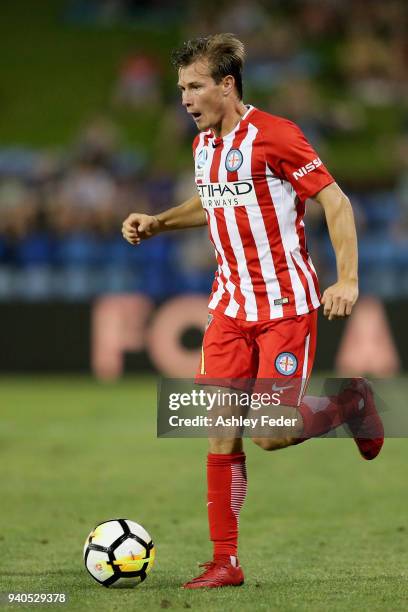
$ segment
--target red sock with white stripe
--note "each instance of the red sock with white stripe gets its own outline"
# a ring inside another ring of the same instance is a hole
[[[245,500],[247,489],[247,481],[245,459],[245,454],[243,452],[230,454],[217,454],[209,453],[207,459],[207,477],[208,491],[207,502],[210,537],[214,546],[214,561],[226,561],[236,565],[238,537],[239,514]]]
[[[357,415],[359,407],[362,398],[351,389],[346,389],[337,396],[319,397],[306,396],[298,408],[303,420],[303,431],[302,438],[297,441],[300,443],[310,438],[322,435],[348,421]]]

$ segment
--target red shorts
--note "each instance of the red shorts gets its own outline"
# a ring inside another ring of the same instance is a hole
[[[288,390],[285,394],[285,405],[299,405],[313,367],[316,347],[317,329],[317,309],[308,314],[272,320],[257,322],[242,321],[219,313],[209,314],[209,322],[204,334],[200,364],[195,381],[201,384],[216,384],[220,386],[243,387],[237,381],[255,381],[260,379],[274,383],[272,379],[283,379],[286,383],[276,383],[276,389]]]

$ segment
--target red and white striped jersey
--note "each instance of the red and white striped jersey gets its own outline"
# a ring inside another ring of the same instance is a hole
[[[218,264],[209,305],[210,310],[216,310],[228,316],[249,321],[257,321],[304,314],[316,309],[321,303],[316,273],[307,249],[303,220],[306,199],[315,195],[334,180],[300,130],[294,123],[250,106],[233,131],[221,138],[216,138],[211,130],[198,134],[194,141],[195,178],[202,204],[206,212],[210,238],[214,246]]]

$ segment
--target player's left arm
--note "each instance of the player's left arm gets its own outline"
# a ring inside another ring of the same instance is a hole
[[[337,282],[326,289],[323,294],[321,302],[324,307],[324,314],[330,320],[347,316],[351,314],[352,309],[358,298],[358,253],[356,229],[352,207],[349,199],[336,183],[331,183],[314,196],[314,200],[320,203],[324,210],[330,238],[335,252],[337,268]]]
[[[302,202],[312,197],[323,206],[325,213],[330,236],[336,257],[338,278],[336,283],[325,290],[322,299],[325,314],[330,320],[349,315],[358,297],[357,257],[357,240],[353,213],[349,199],[342,191],[298,126],[287,119],[275,118],[266,125],[264,149],[267,163],[276,175],[289,182]]]

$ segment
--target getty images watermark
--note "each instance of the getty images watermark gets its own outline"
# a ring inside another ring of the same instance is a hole
[[[255,381],[248,385],[248,381],[227,381],[219,379],[210,382],[213,384],[200,385],[192,380],[164,379],[159,386],[158,395],[158,435],[170,437],[219,437],[249,435],[260,435],[268,429],[277,429],[282,437],[294,434],[299,425],[299,416],[293,407],[289,408],[285,405],[297,400],[302,381],[285,385],[281,380]]]
[[[245,427],[254,430],[258,427],[295,427],[298,421],[297,417],[291,418],[280,415],[263,414],[252,416],[250,411],[258,411],[266,407],[276,407],[281,405],[281,392],[257,392],[251,393],[243,391],[228,391],[224,389],[218,389],[211,391],[194,389],[189,392],[171,392],[168,399],[168,406],[170,411],[178,411],[182,408],[200,408],[210,414],[199,414],[187,417],[174,414],[169,416],[168,422],[171,427],[182,428],[198,428],[202,427],[212,429],[240,428]]]
[[[202,389],[193,389],[189,392],[171,392],[168,399],[169,409],[174,411],[187,406],[201,407],[208,411],[219,406],[225,407],[240,406],[244,406],[258,411],[262,406],[281,406],[281,392],[266,393],[254,393],[233,391],[229,391],[225,389],[217,389],[214,391],[209,391]]]
[[[158,388],[157,436],[162,437],[265,437],[274,438],[301,437],[304,432],[301,413],[298,409],[300,402],[306,402],[311,412],[326,411],[328,403],[340,394],[346,401],[351,395],[346,392],[355,379],[327,378],[316,376],[308,380],[293,377],[256,380],[232,380],[218,379],[202,382],[190,379],[161,379]],[[408,437],[408,413],[405,399],[408,393],[408,378],[371,381],[376,406],[384,425],[386,437]],[[334,419],[335,426],[325,428],[325,437],[350,437],[351,431],[346,422],[338,426],[339,419]],[[358,398],[356,418],[361,421],[361,398]],[[327,410],[327,419],[336,412]]]

